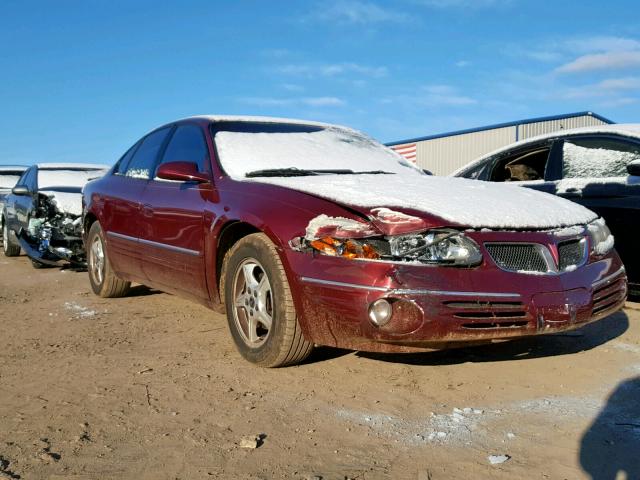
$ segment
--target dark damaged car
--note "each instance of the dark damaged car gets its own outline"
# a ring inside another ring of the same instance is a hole
[[[2,211],[3,245],[5,256],[19,256],[21,249],[31,258],[34,267],[39,268],[46,265],[57,265],[62,261],[84,266],[86,260],[82,238],[82,188],[89,180],[101,177],[109,168],[101,165],[68,163],[56,164],[52,163],[31,166],[25,171],[7,196]]]
[[[229,328],[239,352],[249,361],[264,366],[281,366],[303,361],[315,344],[382,352],[405,352],[482,343],[574,329],[620,310],[626,296],[626,274],[604,221],[583,207],[550,195],[513,186],[427,176],[386,147],[356,131],[344,127],[288,120],[204,116],[181,120],[156,129],[137,142],[103,178],[86,185],[84,225],[90,283],[95,294],[105,297],[125,296],[132,281],[184,296],[227,313]]]
[[[10,194],[13,187],[14,187],[21,176],[28,167],[27,166],[11,165],[0,165],[0,213],[4,208],[6,196]],[[0,229],[2,226],[2,218],[0,215]]]

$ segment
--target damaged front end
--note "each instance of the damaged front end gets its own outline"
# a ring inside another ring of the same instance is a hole
[[[22,228],[16,235],[24,252],[37,264],[56,265],[63,261],[79,266],[86,266],[85,252],[82,240],[82,216],[60,208],[55,195],[41,192],[37,194],[36,206],[26,228]]]
[[[478,245],[461,231],[448,228],[431,228],[423,219],[384,208],[371,210],[370,223],[365,223],[351,219],[321,215],[313,219],[307,227],[305,236],[293,239],[290,244],[294,250],[303,251],[351,259],[468,267],[477,266],[483,259]]]

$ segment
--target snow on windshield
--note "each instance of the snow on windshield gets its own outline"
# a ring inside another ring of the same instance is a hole
[[[83,187],[89,180],[103,176],[106,171],[104,170],[68,170],[64,169],[54,170],[38,169],[38,189],[42,190],[54,187]]]
[[[319,170],[328,169],[349,169],[355,171],[375,171],[379,170],[392,173],[400,173],[421,174],[421,171],[412,165],[408,161],[385,146],[358,132],[334,127],[311,132],[267,133],[218,131],[215,136],[216,145],[222,166],[227,174],[234,179],[243,180],[247,173],[258,170],[269,169],[290,168]]]
[[[623,177],[627,177],[627,172],[626,167],[632,161],[640,159],[640,151],[611,149],[605,148],[591,148],[575,144],[565,140],[563,147],[563,178],[578,178]]]
[[[20,175],[12,175],[0,174],[0,189],[10,189],[14,187],[20,177]]]

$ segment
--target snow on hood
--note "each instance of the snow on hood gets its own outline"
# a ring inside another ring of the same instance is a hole
[[[276,177],[243,179],[249,181],[272,184],[303,192],[351,206],[367,208],[406,208],[437,216],[448,222],[471,228],[523,229],[550,229],[589,223],[597,218],[596,214],[577,204],[552,195],[513,185],[492,183],[458,178],[425,176],[408,174],[387,174],[367,175],[324,175],[301,177]]]
[[[82,193],[73,193],[53,191],[45,191],[47,190],[39,192],[50,198],[60,212],[68,215],[79,216],[82,214]]]

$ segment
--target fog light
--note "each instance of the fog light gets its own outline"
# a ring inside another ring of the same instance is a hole
[[[392,314],[392,307],[390,303],[385,299],[378,299],[370,305],[369,310],[369,318],[375,325],[380,327],[386,325],[390,321]]]

